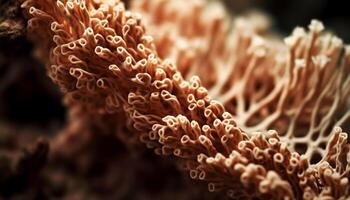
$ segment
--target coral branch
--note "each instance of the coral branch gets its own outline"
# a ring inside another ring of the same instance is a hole
[[[309,27],[309,32],[299,27],[294,30],[291,36],[284,39],[285,43],[267,34],[268,24],[267,20],[255,14],[244,18],[235,18],[231,24],[224,10],[218,3],[209,3],[199,0],[186,1],[154,0],[134,0],[131,8],[143,14],[149,32],[155,39],[155,43],[160,57],[172,59],[186,80],[191,73],[199,76],[212,97],[222,102],[227,110],[232,113],[239,127],[248,132],[265,131],[272,129],[277,130],[282,140],[288,144],[290,149],[306,155],[315,164],[324,153],[327,141],[329,141],[332,128],[336,126],[342,126],[349,122],[349,108],[348,95],[350,91],[349,60],[349,52],[340,39],[329,33],[322,33],[323,25],[314,19]]]
[[[218,85],[213,84],[214,94],[222,94],[222,90],[229,90],[227,97],[219,95],[217,99],[225,101],[225,105],[211,98],[208,91],[202,84],[199,77],[192,75],[189,81],[184,80],[180,71],[169,61],[158,57],[156,47],[151,36],[146,35],[141,16],[125,10],[123,4],[117,1],[109,1],[101,4],[90,0],[70,0],[66,1],[28,0],[23,5],[29,17],[28,28],[30,33],[41,32],[30,36],[37,42],[38,54],[47,64],[48,74],[64,93],[68,106],[81,105],[90,114],[100,115],[122,112],[126,114],[126,121],[130,126],[130,134],[136,135],[150,148],[154,148],[157,154],[175,156],[192,178],[207,181],[209,191],[223,191],[233,198],[254,197],[265,199],[311,199],[317,197],[345,198],[348,194],[348,164],[340,165],[348,151],[347,136],[337,127],[328,148],[330,153],[317,165],[310,166],[308,161],[310,153],[301,156],[288,147],[286,142],[281,141],[277,131],[265,131],[284,116],[291,121],[278,123],[283,128],[282,132],[287,132],[286,137],[291,140],[291,134],[299,133],[294,123],[310,124],[310,118],[316,121],[319,116],[325,116],[321,121],[322,136],[329,131],[329,121],[346,101],[342,94],[347,94],[348,87],[341,87],[348,64],[348,52],[345,52],[343,67],[337,68],[334,61],[338,56],[341,43],[336,39],[331,45],[317,46],[322,40],[318,40],[322,25],[314,21],[310,28],[310,38],[297,32],[286,41],[291,52],[285,69],[279,70],[280,65],[273,65],[272,69],[256,66],[260,63],[275,63],[276,49],[270,55],[260,38],[252,37],[242,41],[245,48],[252,49],[237,56],[230,74],[223,82],[214,80]],[[249,107],[257,112],[258,117],[246,111],[252,101],[260,101],[259,108]],[[314,57],[327,52],[333,63],[327,64],[325,57]],[[236,117],[228,112],[232,101],[236,101],[237,107],[231,111]],[[255,126],[263,132],[250,131],[249,126]],[[238,88],[231,92],[231,84]],[[314,106],[318,112],[308,109]],[[275,78],[285,74],[282,79]],[[326,81],[320,83],[319,77]],[[276,96],[269,96],[270,91]],[[319,147],[312,147],[313,152]],[[249,62],[246,66],[246,57]],[[312,78],[307,76],[316,75]]]

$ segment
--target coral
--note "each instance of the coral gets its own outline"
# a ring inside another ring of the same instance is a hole
[[[210,46],[197,54],[190,51],[172,50],[172,45],[157,45],[151,36],[147,35],[140,15],[125,10],[123,4],[118,1],[66,1],[28,0],[23,5],[29,17],[28,32],[38,31],[42,34],[31,34],[33,41],[37,41],[38,56],[46,63],[49,76],[61,88],[68,106],[80,106],[87,115],[101,115],[112,114],[111,122],[129,125],[127,134],[138,137],[159,155],[172,155],[193,178],[207,182],[209,191],[221,191],[233,198],[254,197],[265,199],[281,199],[346,198],[349,194],[348,180],[349,174],[347,134],[334,125],[342,125],[349,116],[349,112],[341,113],[341,108],[348,105],[349,79],[348,73],[349,53],[346,48],[344,55],[339,56],[343,45],[339,39],[320,35],[323,25],[313,20],[308,34],[301,29],[296,29],[291,37],[285,40],[288,49],[270,40],[266,42],[249,30],[246,36],[240,23],[232,31],[222,23],[224,18],[214,18],[208,32],[195,27],[188,32],[195,30]],[[297,144],[307,143],[316,137],[304,155],[295,152]],[[316,152],[321,155],[322,161],[310,166],[311,155]],[[185,31],[179,35],[188,40],[195,41],[192,34]],[[161,57],[169,57],[178,64],[179,69],[169,61],[158,57],[158,50]],[[201,7],[194,6],[194,15],[202,12]],[[337,113],[341,114],[337,123],[332,120]],[[233,38],[232,46],[227,44],[227,38]],[[283,48],[287,53],[278,55]],[[195,22],[194,26],[204,26]],[[343,61],[338,68],[338,60]],[[184,80],[183,75],[191,78]],[[324,143],[330,141],[326,148]]]
[[[343,50],[342,40],[329,33],[322,34],[323,25],[317,21],[312,21],[309,33],[299,27],[294,30],[292,35],[284,40],[286,44],[266,34],[269,22],[254,15],[249,18],[238,18],[229,23],[224,9],[215,3],[207,3],[203,1],[175,1],[158,0],[148,1],[134,1],[131,8],[142,13],[151,34],[155,39],[156,46],[160,57],[172,59],[187,80],[194,74],[199,76],[212,97],[222,102],[227,110],[233,114],[238,125],[247,132],[277,130],[282,140],[288,144],[289,148],[304,154],[314,163],[319,161],[324,154],[331,129],[336,126],[344,126],[349,120],[350,114],[348,98],[350,90],[349,61],[348,49]]]

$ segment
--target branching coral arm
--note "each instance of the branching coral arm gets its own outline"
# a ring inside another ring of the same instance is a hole
[[[181,75],[171,63],[158,58],[151,37],[146,35],[140,16],[125,10],[122,4],[96,6],[92,1],[48,1],[44,0],[34,1],[29,0],[23,5],[30,15],[29,28],[31,34],[35,31],[43,32],[43,38],[32,34],[33,40],[44,39],[44,46],[39,46],[39,55],[47,61],[49,75],[60,87],[65,94],[69,103],[85,105],[88,112],[98,114],[123,110],[127,115],[133,129],[133,134],[138,134],[148,147],[155,148],[156,153],[167,155],[174,154],[190,173],[191,177],[207,181],[210,191],[226,191],[232,198],[247,197],[286,199],[300,198],[306,195],[311,199],[319,194],[320,188],[315,171],[310,168],[306,158],[289,151],[284,143],[280,142],[276,132],[270,132],[266,137],[263,133],[248,134],[237,127],[232,115],[226,112],[222,104],[209,98],[207,89],[202,87],[199,78],[194,76],[189,82],[183,80]],[[338,196],[345,193],[343,188]],[[244,188],[240,192],[237,188]]]

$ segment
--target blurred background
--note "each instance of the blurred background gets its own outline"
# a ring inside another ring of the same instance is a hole
[[[213,199],[217,197],[199,192],[203,186],[199,184],[198,188],[193,189],[193,184],[188,184],[188,178],[177,171],[176,167],[165,159],[160,159],[148,151],[139,152],[132,159],[121,156],[129,151],[121,142],[100,142],[110,140],[109,136],[96,138],[90,135],[94,140],[92,144],[88,143],[79,150],[79,154],[75,154],[73,160],[78,160],[87,153],[97,155],[90,159],[90,163],[98,163],[82,172],[80,168],[82,164],[65,160],[66,164],[57,164],[56,160],[48,162],[50,149],[48,140],[60,131],[66,122],[67,112],[62,103],[62,98],[60,93],[46,75],[44,66],[33,57],[32,50],[32,44],[28,42],[24,33],[24,22],[19,7],[19,1],[13,0],[0,0],[0,199],[148,199]],[[324,22],[327,29],[335,33],[347,43],[350,43],[350,17],[346,1],[336,0],[295,0],[291,1],[273,0],[222,0],[228,10],[237,16],[253,10],[259,10],[267,14],[272,21],[272,30],[286,37],[296,26],[307,26],[312,19],[318,19]],[[101,159],[98,155],[105,155],[107,159]],[[93,146],[96,150],[87,149]],[[118,157],[118,159],[109,159],[112,157]],[[92,182],[96,184],[88,184]]]
[[[257,9],[263,11],[270,16],[274,30],[285,36],[291,33],[294,27],[299,26],[305,27],[310,23],[311,19],[317,19],[322,21],[327,29],[335,33],[347,43],[350,43],[350,15],[348,10],[347,1],[337,0],[295,0],[291,1],[271,0],[223,0],[227,8],[237,14],[243,14],[252,9]]]

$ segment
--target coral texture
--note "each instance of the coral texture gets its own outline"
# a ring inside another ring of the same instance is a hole
[[[224,9],[216,3],[209,4],[204,1],[171,1],[157,0],[149,1],[134,1],[131,8],[142,13],[151,34],[155,39],[156,46],[160,57],[169,58],[173,60],[184,77],[188,79],[194,74],[199,76],[212,97],[222,102],[226,109],[233,114],[239,127],[249,132],[264,131],[271,129],[277,130],[281,138],[293,150],[303,153],[314,162],[318,162],[324,154],[330,131],[335,126],[343,126],[349,119],[350,113],[348,100],[350,90],[349,81],[349,54],[347,49],[342,54],[343,46],[341,39],[329,33],[322,34],[323,26],[320,22],[314,20],[309,27],[310,31],[306,32],[303,28],[297,27],[291,36],[285,39],[286,46],[282,41],[271,37],[267,34],[268,22],[260,16],[253,15],[248,18],[239,18],[230,23]]]
[[[87,115],[101,115],[112,114],[111,123],[119,121],[128,125],[128,134],[138,137],[159,155],[173,155],[192,178],[207,182],[209,191],[225,192],[231,198],[257,197],[263,199],[312,199],[316,197],[334,199],[347,198],[349,194],[348,178],[349,174],[347,134],[335,126],[344,124],[349,116],[349,112],[342,113],[342,108],[348,106],[349,80],[349,49],[340,54],[343,47],[342,42],[335,37],[320,35],[323,28],[319,22],[312,21],[309,34],[299,28],[285,41],[287,48],[271,39],[264,40],[258,36],[260,28],[246,27],[239,20],[232,30],[225,22],[225,17],[211,18],[208,25],[194,20],[201,19],[205,12],[215,13],[217,7],[205,7],[202,1],[196,1],[189,10],[190,17],[176,17],[176,9],[167,13],[179,26],[173,38],[167,38],[169,33],[153,37],[146,34],[141,15],[126,10],[120,1],[69,0],[65,1],[29,0],[22,4],[29,18],[28,29],[31,37],[37,44],[38,55],[47,65],[48,74],[65,95],[67,106],[81,106]],[[167,19],[162,6],[171,5],[170,1],[153,1],[160,6],[147,5],[149,1],[143,1],[138,8],[149,14],[159,15],[146,23],[147,27],[163,26],[160,19]],[[186,45],[198,40],[203,46],[180,49],[173,42],[177,38]],[[304,145],[311,143],[303,155],[295,152],[299,144]],[[323,159],[313,165],[308,164],[316,152]],[[182,28],[181,23],[189,23],[189,28]],[[159,8],[159,11],[149,11],[148,8]],[[184,20],[194,19],[193,23]]]

